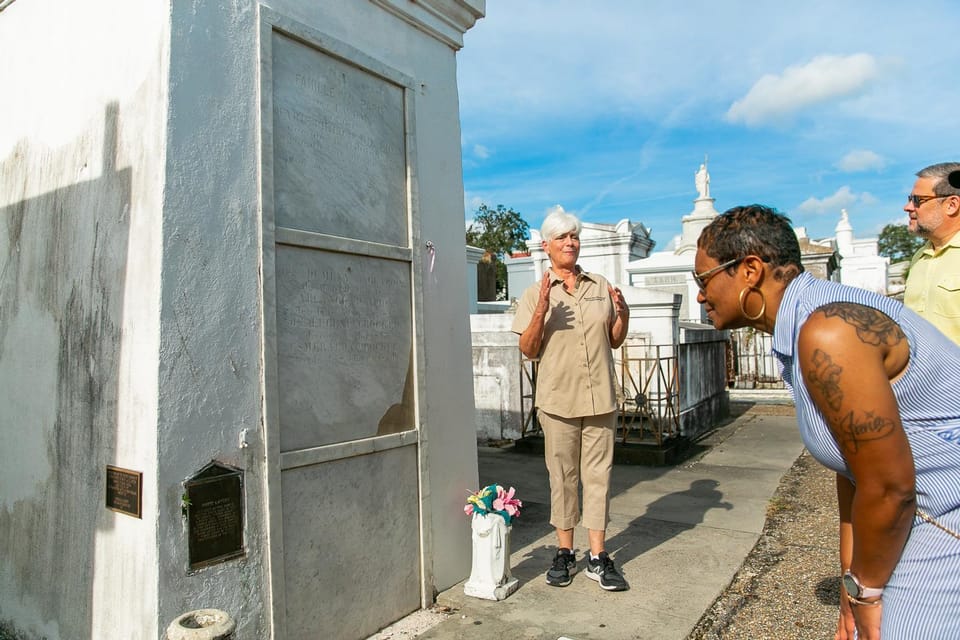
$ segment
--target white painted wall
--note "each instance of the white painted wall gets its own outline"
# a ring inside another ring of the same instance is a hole
[[[648,255],[654,244],[650,236],[650,231],[641,223],[633,223],[628,219],[623,219],[615,224],[582,223],[580,253],[577,264],[585,271],[599,273],[615,284],[627,283],[627,267],[631,261],[642,259]],[[507,258],[510,298],[519,298],[528,284],[539,281],[545,270],[549,268],[549,260],[542,246],[542,238],[539,230],[531,230],[531,239],[527,241],[529,256]]]
[[[476,412],[475,417],[476,439],[482,443],[520,438],[522,432],[521,383],[520,354],[518,346],[518,335],[510,331],[515,313],[501,313],[475,314],[470,316],[472,339],[473,365],[472,369]],[[527,382],[525,392],[532,391]]]
[[[843,284],[859,287],[884,295],[888,294],[888,269],[890,262],[889,258],[879,256],[878,238],[855,238],[854,229],[849,220],[846,210],[841,210],[841,216],[835,228],[835,244],[840,257],[840,280]]]
[[[688,251],[681,253],[670,251],[656,252],[648,258],[632,262],[627,268],[629,283],[635,287],[657,291],[662,294],[679,295],[681,300],[679,318],[684,321],[702,322],[706,320],[701,307],[696,301],[698,289],[692,278],[691,271],[693,270],[695,253]]]
[[[239,637],[269,637],[266,506],[264,443],[261,432],[260,231],[258,212],[258,24],[254,2],[221,3],[212,1],[172,2],[170,8],[169,114],[167,123],[162,254],[161,331],[159,374],[157,453],[158,459],[159,624],[164,627],[183,612],[207,607],[225,610],[237,620]],[[246,558],[189,573],[187,535],[180,513],[183,482],[213,460],[244,470]],[[250,446],[239,447],[239,434],[246,429]]]
[[[22,631],[51,639],[146,637],[157,629],[157,414],[160,254],[168,34],[166,3],[132,3],[104,0],[76,3],[37,0],[7,4],[0,16],[0,83],[7,97],[0,107],[0,263],[0,482],[0,619],[15,620]],[[117,514],[104,508],[104,476],[107,463],[144,472],[143,519]]]
[[[268,539],[263,514],[262,437],[241,450],[237,445],[239,431],[259,432],[259,396],[250,393],[250,385],[258,383],[259,313],[257,187],[258,60],[256,11],[254,5],[240,2],[227,9],[213,1],[176,4],[172,13],[171,96],[165,230],[160,456],[167,464],[161,469],[162,513],[179,509],[179,484],[215,453],[221,461],[246,469],[248,557],[245,563],[227,563],[189,577],[183,574],[185,546],[175,518],[160,524],[164,543],[162,620],[208,602],[232,612],[246,612],[241,621],[250,637],[257,637],[268,617],[262,591],[267,575],[264,565]],[[344,42],[420,82],[415,121],[419,210],[424,270],[420,324],[425,342],[420,419],[426,457],[423,492],[427,495],[426,576],[429,591],[446,588],[465,577],[470,565],[469,524],[462,516],[463,495],[478,482],[472,418],[472,391],[462,230],[452,219],[462,220],[462,174],[460,166],[458,103],[455,78],[455,47],[461,34],[456,20],[435,22],[446,10],[469,22],[473,3],[439,2],[434,13],[405,2],[353,3],[288,0],[271,3],[271,9]]]
[[[18,100],[3,100],[0,133],[0,261],[0,534],[0,619],[13,621],[25,632],[55,639],[157,637],[173,617],[200,606],[221,608],[238,618],[238,639],[270,637],[270,584],[262,412],[259,181],[258,23],[256,2],[200,0],[160,2],[17,0],[0,11],[0,87]],[[432,241],[437,253],[423,256],[421,330],[425,340],[420,421],[426,456],[423,477],[427,593],[443,589],[466,577],[470,564],[470,523],[462,514],[464,494],[478,485],[462,228],[462,183],[455,54],[464,32],[485,9],[484,0],[435,0],[429,3],[277,0],[270,7],[316,27],[419,81],[415,127],[421,239]],[[188,573],[186,532],[180,510],[183,481],[213,459],[245,470],[247,557]],[[109,512],[102,505],[106,463],[144,472],[143,520]]]

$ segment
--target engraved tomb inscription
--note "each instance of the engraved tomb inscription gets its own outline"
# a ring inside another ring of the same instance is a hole
[[[106,465],[106,507],[111,510],[133,516],[137,518],[142,518],[142,472],[119,468],[111,465]]]
[[[405,116],[403,88],[369,72],[307,45],[275,32],[272,41],[273,130],[274,150],[274,198],[277,226],[286,227],[399,246],[407,246]]]
[[[243,555],[243,502],[242,473],[213,463],[195,477],[185,482],[185,490],[188,501],[188,551],[190,568],[194,569],[235,558]]]
[[[276,256],[278,379],[281,451],[289,451],[358,439],[414,428],[411,373],[412,325],[410,273],[409,263],[398,261],[279,245]]]

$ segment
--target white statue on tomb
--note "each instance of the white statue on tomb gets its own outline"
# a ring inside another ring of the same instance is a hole
[[[464,593],[469,596],[498,601],[504,599],[517,590],[520,581],[512,575],[510,568],[510,538],[511,526],[506,524],[504,518],[496,514],[474,514],[471,524],[472,534],[472,566],[471,575],[464,585]]]
[[[706,199],[710,197],[709,190],[710,177],[706,167],[706,160],[705,163],[701,164],[699,169],[695,175],[695,184],[699,195],[697,199]]]

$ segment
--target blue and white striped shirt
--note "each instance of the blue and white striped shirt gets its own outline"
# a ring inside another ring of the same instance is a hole
[[[796,355],[797,341],[802,325],[814,311],[830,302],[850,302],[882,311],[901,327],[909,342],[910,358],[906,372],[891,384],[914,459],[918,506],[954,532],[960,532],[960,347],[924,319],[895,300],[865,290],[815,278],[804,272],[788,285],[778,311],[773,337],[773,353],[780,363],[782,377],[794,396],[802,439],[809,452],[824,465],[854,480],[822,413],[813,402],[804,383]],[[885,589],[881,634],[884,639],[960,638],[960,540],[917,517],[898,564]]]

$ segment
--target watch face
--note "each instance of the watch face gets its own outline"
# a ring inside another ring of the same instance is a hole
[[[858,598],[860,594],[860,588],[856,581],[851,574],[847,573],[842,578],[845,590],[846,590],[847,594],[855,598]]]

